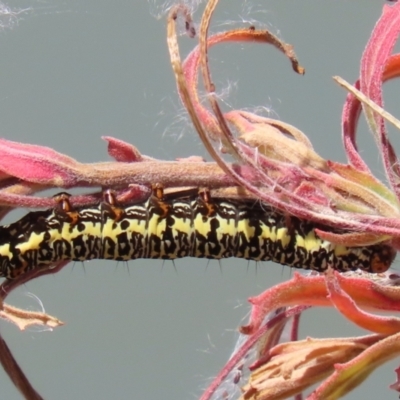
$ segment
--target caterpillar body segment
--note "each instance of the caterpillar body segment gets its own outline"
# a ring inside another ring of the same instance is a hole
[[[30,212],[18,221],[6,226],[0,226],[0,276],[12,279],[27,271],[65,260],[80,261],[95,259],[129,260],[140,258],[169,259],[188,257],[218,259],[235,257],[258,261],[269,260],[285,265],[322,272],[330,266],[339,271],[362,270],[375,273],[387,271],[396,253],[390,245],[382,244],[360,247],[348,247],[333,244],[316,236],[315,227],[329,231],[327,227],[281,213],[264,204],[251,200],[232,201],[225,199],[211,199],[207,196],[192,195],[180,198],[162,199],[162,195],[151,196],[146,202],[122,207],[117,206],[112,192],[106,192],[105,201],[94,207],[71,208],[67,194],[62,193],[56,197],[57,207],[44,211]]]

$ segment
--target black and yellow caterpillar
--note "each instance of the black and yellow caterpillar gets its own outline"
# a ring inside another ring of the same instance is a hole
[[[6,226],[0,226],[0,276],[12,279],[35,268],[44,267],[63,260],[79,261],[95,259],[129,260],[138,258],[171,259],[186,257],[194,257],[216,259],[235,257],[251,260],[271,260],[284,265],[323,272],[330,266],[339,271],[362,270],[375,273],[384,272],[390,267],[395,255],[394,249],[385,243],[362,247],[347,247],[334,244],[316,237],[315,228],[330,230],[327,227],[281,213],[258,201],[250,200],[233,201],[225,199],[211,199],[207,196],[197,194],[168,200],[161,195],[153,195],[146,202],[123,207],[117,206],[112,192],[108,192],[104,202],[94,207],[71,208],[67,194],[60,194],[57,198],[58,205],[53,209],[30,212],[18,221]]]

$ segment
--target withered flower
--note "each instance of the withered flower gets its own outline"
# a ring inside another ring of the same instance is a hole
[[[291,47],[266,30],[248,27],[225,31],[209,36],[207,31],[218,0],[209,0],[196,33],[189,10],[182,4],[171,7],[168,19],[168,44],[171,61],[181,99],[198,134],[215,163],[206,163],[196,158],[185,158],[171,163],[143,156],[135,146],[107,136],[109,154],[116,162],[84,164],[49,148],[0,140],[0,213],[2,217],[16,207],[54,207],[54,199],[35,197],[36,193],[51,188],[109,188],[114,190],[118,199],[125,201],[141,201],[149,196],[151,184],[158,183],[171,190],[192,187],[206,187],[227,198],[250,197],[270,205],[284,213],[329,227],[315,230],[318,236],[335,244],[354,247],[386,244],[390,250],[387,257],[390,262],[399,246],[400,227],[399,170],[397,157],[385,130],[384,118],[391,119],[378,107],[382,105],[382,83],[400,74],[400,56],[390,54],[400,31],[400,5],[386,6],[363,55],[360,78],[354,87],[361,91],[348,94],[343,113],[343,139],[348,161],[347,165],[327,160],[316,153],[306,135],[290,124],[241,110],[224,113],[220,108],[208,64],[208,48],[224,42],[253,42],[271,45],[287,56],[295,72],[304,73]],[[374,315],[373,311],[398,312],[400,295],[397,276],[359,273],[339,274],[333,265],[324,275],[306,275],[294,274],[293,278],[250,299],[252,308],[249,324],[240,328],[242,334],[240,346],[203,395],[201,400],[221,398],[262,399],[283,399],[293,395],[298,396],[313,385],[319,385],[307,398],[312,399],[334,399],[342,396],[366,379],[373,370],[399,353],[400,318]],[[372,333],[366,336],[341,338],[297,340],[301,312],[312,306],[334,307],[350,321]],[[382,158],[387,178],[387,185],[376,178],[359,154],[356,144],[356,124],[362,109],[366,116]],[[62,321],[44,314],[22,311],[4,304],[0,315],[24,329],[29,324],[60,325]],[[50,268],[38,268],[2,284],[2,301],[12,289],[34,278],[59,271],[66,263],[60,262]],[[181,62],[175,24],[178,19],[183,19],[189,36],[199,38],[199,45]],[[20,390],[29,398],[38,398],[27,381],[21,378],[21,371],[9,362],[11,358],[3,345],[3,365]],[[102,194],[98,192],[71,197],[74,205],[89,205],[98,202]],[[199,71],[206,91],[208,104],[204,105],[200,98],[198,87]],[[240,390],[230,392],[222,385],[228,377],[240,385]],[[290,341],[282,342],[286,326],[290,326]],[[397,381],[392,387],[396,391],[400,385]],[[226,162],[226,155],[236,162]]]

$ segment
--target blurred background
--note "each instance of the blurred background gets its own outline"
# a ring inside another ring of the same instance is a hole
[[[174,262],[138,260],[127,263],[95,261],[71,264],[58,274],[33,281],[15,291],[7,300],[12,304],[41,312],[41,304],[29,295],[36,295],[47,312],[67,323],[53,332],[32,328],[22,332],[3,321],[0,328],[16,358],[34,386],[45,399],[196,399],[230,356],[237,339],[237,327],[245,322],[249,309],[246,299],[292,276],[293,270],[273,263],[256,263],[239,260],[212,261],[185,259]],[[8,1],[9,10],[27,10],[0,18],[0,136],[17,141],[49,146],[82,162],[110,161],[102,135],[110,135],[134,144],[146,155],[167,160],[194,155],[207,156],[178,99],[166,45],[166,25],[164,12],[169,3],[122,0]],[[383,6],[384,1],[340,0],[332,2],[275,0],[265,1],[225,1],[220,2],[212,30],[216,32],[234,26],[266,27],[294,46],[300,62],[307,69],[304,77],[294,74],[287,59],[271,47],[256,45],[221,45],[212,49],[210,58],[214,81],[228,109],[264,107],[271,110],[270,115],[296,126],[309,136],[318,152],[326,158],[344,162],[340,124],[341,110],[346,94],[330,77],[338,74],[351,83],[357,79],[362,52]],[[317,337],[358,335],[361,331],[332,310],[318,309],[305,313],[300,333]],[[387,386],[394,382],[396,362],[392,362],[372,375],[364,385],[345,398],[349,399],[398,398]],[[376,149],[365,124],[361,122],[359,134],[361,151],[379,178],[383,177]],[[21,398],[5,374],[0,370],[0,397],[10,400]],[[398,83],[393,82],[385,92],[387,108],[398,116]],[[195,45],[196,41],[182,35],[181,42],[184,55]],[[198,23],[202,4],[193,19]]]

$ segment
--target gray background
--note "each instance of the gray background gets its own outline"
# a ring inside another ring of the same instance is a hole
[[[39,304],[27,296],[28,291],[39,297],[47,312],[65,321],[66,325],[51,332],[32,330],[20,332],[3,321],[1,330],[17,359],[37,390],[47,399],[123,399],[127,398],[168,399],[195,399],[228,358],[237,337],[236,330],[248,313],[247,298],[291,277],[291,269],[270,263],[257,265],[237,260],[225,260],[221,264],[185,258],[176,262],[176,271],[170,262],[140,260],[128,264],[95,261],[67,266],[61,273],[31,282],[14,293],[8,300],[13,304],[40,310]],[[152,2],[119,0],[33,1],[9,1],[9,7],[32,6],[33,11],[24,15],[13,29],[0,32],[0,134],[8,139],[49,146],[84,162],[109,160],[101,135],[111,135],[137,145],[143,153],[162,159],[205,154],[179,103],[168,58],[165,35],[165,20],[153,17],[162,9]],[[333,83],[331,76],[340,75],[352,83],[358,75],[359,60],[372,28],[380,13],[384,1],[257,1],[245,2],[224,0],[220,3],[214,27],[227,21],[255,18],[293,45],[306,72],[304,77],[294,75],[286,59],[273,49],[256,45],[225,45],[214,49],[211,58],[215,81],[220,90],[237,83],[225,101],[235,108],[269,106],[279,118],[300,128],[311,138],[318,152],[325,157],[345,161],[340,138],[340,118],[345,92]],[[327,336],[360,334],[360,330],[331,310],[308,311],[302,323],[302,335]],[[386,388],[393,382],[395,362],[375,374],[347,399],[398,398]],[[380,176],[379,159],[366,128],[362,123],[363,152]],[[0,372],[1,399],[21,398],[4,373]],[[397,86],[395,82],[387,92],[388,108],[396,113]],[[195,42],[182,36],[183,48],[188,51]]]

